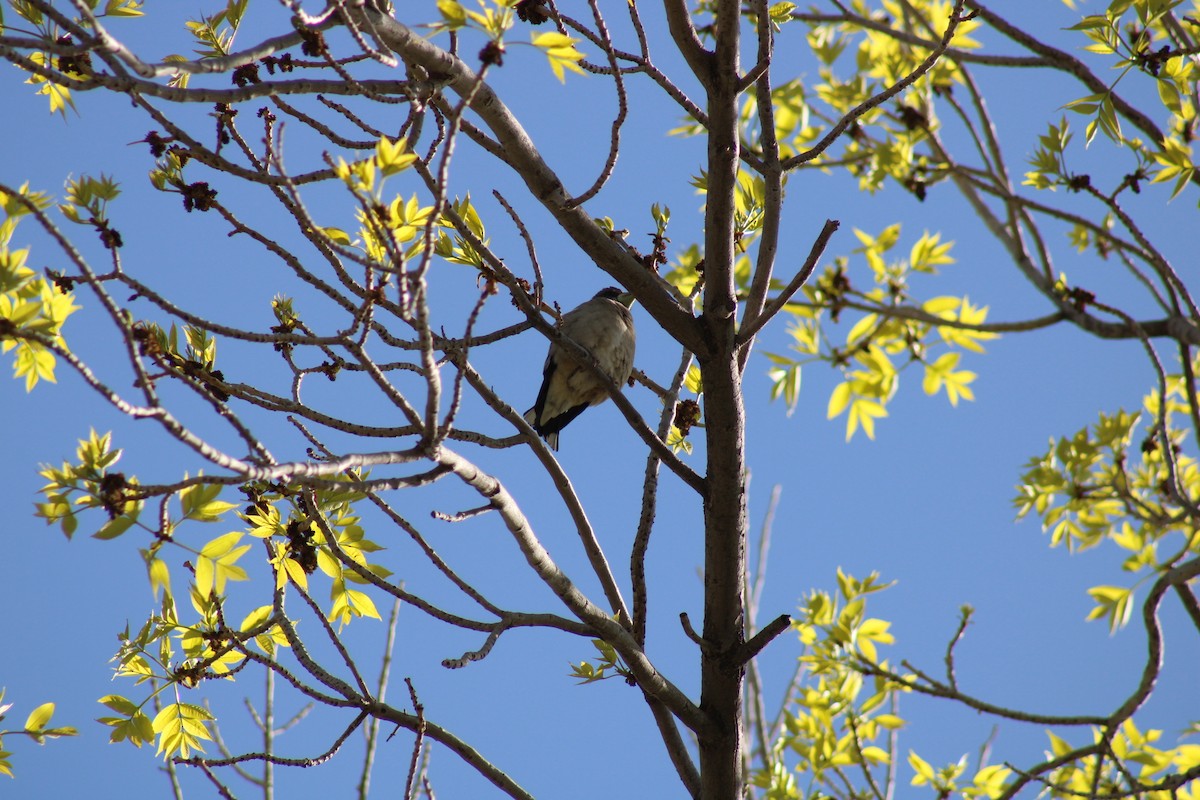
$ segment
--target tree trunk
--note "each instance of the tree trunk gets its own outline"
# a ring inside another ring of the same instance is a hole
[[[715,44],[704,80],[708,95],[709,133],[705,244],[705,286],[703,323],[708,353],[698,354],[703,375],[707,444],[707,494],[705,500],[705,568],[701,708],[713,722],[713,733],[700,740],[701,800],[736,800],[743,795],[741,713],[744,669],[739,657],[744,638],[744,583],[747,524],[745,491],[744,412],[735,340],[737,303],[734,279],[734,221],[738,163],[739,5],[725,0],[716,10]]]
[[[721,420],[719,431],[708,428],[708,495],[705,502],[705,596],[703,638],[707,646],[702,656],[701,709],[713,723],[713,733],[699,741],[703,800],[735,800],[742,796],[741,753],[742,691],[744,672],[739,650],[744,641],[744,610],[743,583],[747,522],[744,473],[743,435],[744,423],[737,361],[731,354],[704,366],[704,394],[709,420]]]

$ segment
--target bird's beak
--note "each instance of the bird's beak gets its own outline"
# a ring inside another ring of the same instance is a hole
[[[628,308],[631,308],[636,299],[632,292],[624,292],[615,299]]]

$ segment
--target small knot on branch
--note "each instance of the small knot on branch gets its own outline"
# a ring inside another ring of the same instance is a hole
[[[429,512],[434,519],[450,522],[460,522],[490,511],[494,510],[493,506],[489,504],[483,506],[458,512],[453,514],[449,514],[435,510]]]

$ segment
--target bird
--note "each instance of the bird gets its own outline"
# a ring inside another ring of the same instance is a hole
[[[562,316],[560,330],[563,335],[591,352],[604,372],[619,386],[627,382],[632,372],[636,341],[633,319],[630,309],[634,299],[632,295],[614,287],[608,287],[598,292],[594,297]],[[609,397],[606,389],[592,369],[581,363],[560,344],[551,343],[543,370],[543,381],[534,406],[523,417],[545,441],[552,450],[558,450],[559,432],[587,408],[601,403]]]

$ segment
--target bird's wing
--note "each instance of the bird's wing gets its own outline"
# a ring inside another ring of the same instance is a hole
[[[534,406],[525,416],[526,420],[541,434],[540,427],[548,395],[556,370],[556,360],[555,356],[557,348],[552,344],[547,355],[543,370],[543,379]]]
[[[595,378],[559,346],[553,345],[548,357],[542,385],[534,408],[536,423],[533,427],[543,434],[557,432],[581,413],[590,403],[591,384],[595,384]]]

